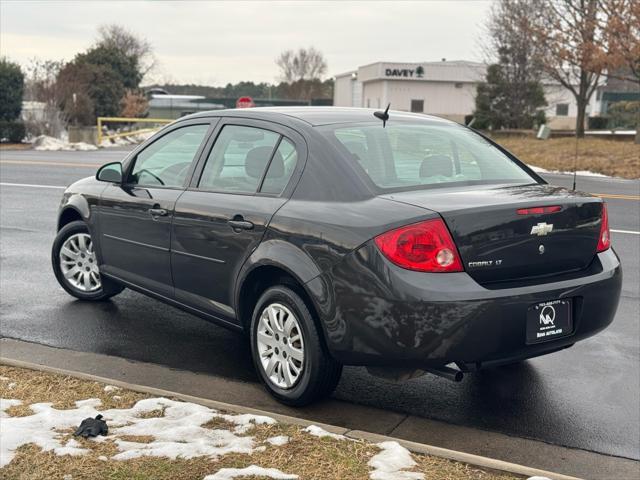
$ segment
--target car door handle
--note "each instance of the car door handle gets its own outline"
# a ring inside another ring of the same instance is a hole
[[[228,224],[234,229],[250,230],[254,228],[254,224],[252,222],[244,220],[242,217],[234,217],[234,219],[230,220],[228,220]]]
[[[152,217],[160,216],[166,216],[168,215],[168,211],[166,209],[158,208],[152,208],[148,210]]]

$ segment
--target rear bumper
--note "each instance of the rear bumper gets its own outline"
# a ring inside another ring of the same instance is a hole
[[[484,288],[465,273],[430,274],[405,270],[390,263],[372,245],[368,244],[351,254],[342,262],[306,285],[314,298],[324,331],[328,349],[337,360],[350,365],[391,366],[416,368],[458,362],[466,365],[468,369],[541,355],[565,348],[602,330],[612,322],[617,308],[621,288],[622,272],[618,257],[612,249],[597,255],[590,267],[578,275],[553,278],[551,282],[496,289]],[[574,331],[570,335],[543,343],[526,345],[526,311],[532,304],[560,298],[573,298]]]

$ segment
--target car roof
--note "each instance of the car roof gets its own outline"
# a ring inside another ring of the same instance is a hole
[[[179,120],[196,118],[217,116],[252,118],[265,120],[284,121],[287,117],[297,119],[313,126],[347,123],[381,122],[372,115],[377,109],[363,108],[331,107],[321,106],[293,106],[291,107],[264,107],[218,110],[199,112],[182,118]],[[394,118],[406,121],[424,121],[448,123],[455,123],[448,120],[428,115],[389,110],[390,123]]]

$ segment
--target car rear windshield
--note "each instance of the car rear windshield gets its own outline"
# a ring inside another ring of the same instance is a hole
[[[446,124],[412,124],[401,123],[394,125],[389,123],[384,129],[381,124],[327,126],[322,128],[324,134],[352,161],[356,161],[375,185],[382,190],[400,190],[466,184],[535,183],[534,179],[514,161],[478,134],[461,126]]]

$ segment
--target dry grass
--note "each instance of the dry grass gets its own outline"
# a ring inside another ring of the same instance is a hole
[[[33,148],[32,144],[28,143],[0,143],[0,150],[27,150]]]
[[[138,393],[132,391],[119,389],[113,391],[105,392],[105,385],[100,383],[87,381],[68,376],[54,375],[42,372],[5,366],[0,366],[0,376],[11,379],[6,381],[0,381],[0,398],[18,399],[23,401],[23,405],[12,407],[6,411],[10,416],[25,416],[33,413],[27,404],[46,402],[52,402],[54,408],[65,409],[75,407],[75,401],[90,398],[100,398],[105,409],[116,408],[130,408],[139,400],[150,397],[149,395]]]
[[[627,178],[640,178],[640,145],[625,141],[617,141],[594,138],[586,138],[578,141],[578,151],[577,170],[586,170],[611,176]],[[576,149],[576,138],[554,138],[546,140],[539,140],[532,138],[507,138],[493,139],[510,151],[527,164],[555,171],[573,171]]]
[[[145,419],[152,418],[159,418],[164,416],[166,408],[164,407],[161,409],[157,409],[144,412],[142,412],[136,415],[139,418]]]
[[[228,454],[219,458],[199,457],[191,460],[144,457],[125,461],[106,460],[118,452],[113,436],[108,436],[105,442],[97,442],[90,439],[75,438],[89,453],[82,456],[58,456],[51,452],[44,452],[34,445],[26,445],[20,448],[11,463],[0,471],[0,478],[16,480],[61,479],[67,474],[74,479],[100,479],[117,480],[132,479],[183,480],[200,479],[225,467],[242,468],[252,464],[279,469],[283,472],[297,474],[302,479],[345,480],[364,480],[369,478],[370,468],[367,463],[379,450],[376,446],[362,441],[339,440],[310,436],[297,426],[278,423],[271,425],[257,425],[247,433],[254,438],[256,445],[263,445],[266,449],[252,454]],[[89,398],[100,398],[107,408],[129,408],[137,401],[148,396],[125,390],[105,393],[103,384],[62,376],[9,367],[0,366],[0,375],[11,380],[0,380],[0,398],[19,399],[26,403],[49,401],[57,408],[74,407],[74,401]],[[415,471],[424,472],[427,479],[457,479],[508,480],[516,477],[482,470],[468,465],[434,457],[412,455],[417,463]],[[235,425],[217,417],[203,426],[214,429],[230,429]],[[289,436],[291,441],[283,446],[272,446],[265,440],[275,436]],[[121,440],[148,442],[153,440],[151,436],[130,437],[120,436]],[[72,438],[73,428],[60,432],[64,443]],[[30,415],[28,408],[9,412],[9,414]],[[155,410],[151,416],[163,416],[163,410]],[[15,383],[12,389],[8,387],[8,383]],[[113,400],[114,394],[122,399]]]

